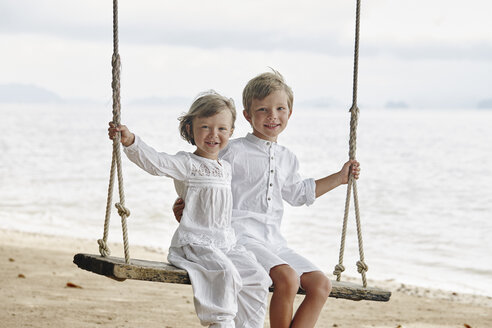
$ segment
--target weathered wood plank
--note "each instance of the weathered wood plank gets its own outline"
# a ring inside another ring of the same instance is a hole
[[[139,280],[171,283],[190,284],[190,280],[186,271],[175,267],[167,263],[135,259],[131,259],[130,264],[126,264],[123,258],[113,257],[103,257],[98,255],[86,254],[76,254],[73,261],[79,268],[118,280],[132,279]],[[354,300],[389,301],[391,292],[372,287],[363,287],[353,283],[332,281],[333,288],[330,297],[340,298]],[[300,288],[298,294],[305,294]]]

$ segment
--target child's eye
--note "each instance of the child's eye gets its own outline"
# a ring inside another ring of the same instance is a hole
[[[208,126],[204,125],[200,127],[204,129],[208,128]]]
[[[220,127],[219,130],[224,131],[226,131],[228,129],[224,127]]]
[[[266,109],[264,108],[261,108],[257,109],[257,111],[266,111]]]
[[[283,107],[279,107],[278,110],[285,110],[285,108]]]

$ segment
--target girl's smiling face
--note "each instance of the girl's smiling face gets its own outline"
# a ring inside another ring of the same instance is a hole
[[[196,155],[210,159],[217,160],[218,158],[219,151],[226,147],[233,132],[232,123],[232,114],[228,108],[224,108],[221,112],[209,117],[197,117],[193,119],[192,126],[193,127],[187,126],[188,131],[191,127],[194,141],[197,148],[195,152]]]
[[[273,92],[262,100],[257,99],[253,99],[250,108],[250,114],[245,110],[243,113],[246,119],[251,125],[253,129],[253,135],[259,138],[270,141],[276,142],[278,136],[286,127],[291,114],[291,111],[288,105],[288,97],[285,91],[281,90],[278,90]]]

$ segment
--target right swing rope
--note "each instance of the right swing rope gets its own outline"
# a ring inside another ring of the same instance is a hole
[[[350,173],[347,189],[343,223],[341,240],[339,258],[339,262],[335,267],[333,274],[337,276],[337,281],[341,281],[341,275],[344,270],[343,262],[346,234],[351,194],[353,189],[354,204],[357,230],[360,260],[356,262],[357,268],[362,277],[363,286],[367,288],[366,271],[368,271],[368,267],[364,260],[364,256],[362,236],[358,198],[356,179]],[[356,132],[358,121],[359,109],[357,105],[358,64],[359,50],[360,7],[360,0],[357,0],[356,9],[355,45],[354,54],[353,85],[353,98],[352,105],[350,109],[351,114],[350,127],[349,152],[349,159],[352,160],[356,158]]]

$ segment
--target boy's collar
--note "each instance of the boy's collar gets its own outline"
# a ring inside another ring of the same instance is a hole
[[[247,133],[246,137],[245,138],[249,141],[261,147],[264,147],[269,148],[272,144],[276,144],[276,142],[273,142],[259,138],[251,133]]]

